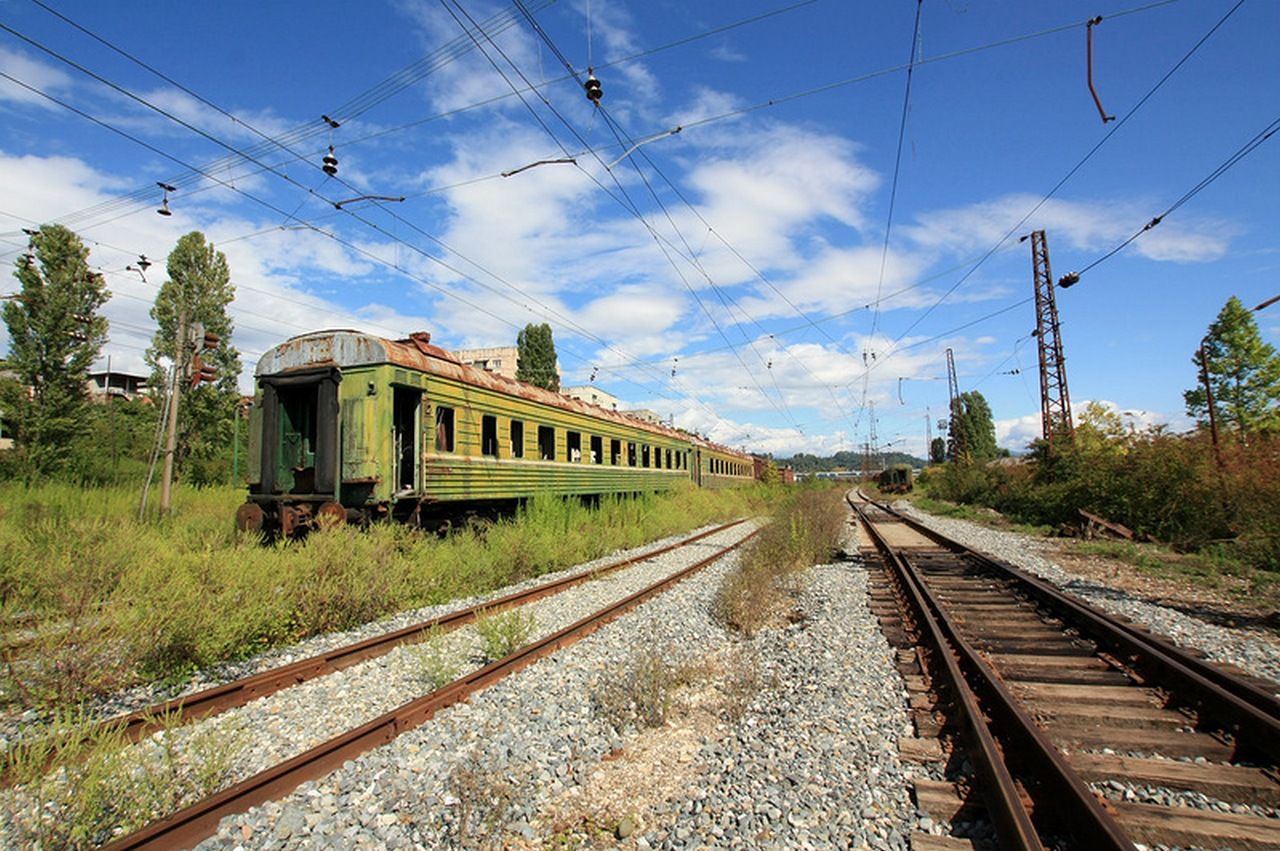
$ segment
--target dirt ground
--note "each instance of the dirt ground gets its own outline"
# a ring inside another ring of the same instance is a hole
[[[1156,571],[1142,568],[1126,562],[1081,552],[1081,542],[1071,539],[1039,538],[1036,543],[1043,555],[1064,569],[1086,578],[1093,579],[1147,601],[1170,607],[1211,623],[1226,627],[1261,629],[1280,636],[1280,618],[1275,599],[1269,595],[1254,595],[1251,583],[1240,576],[1218,575],[1210,582],[1193,580],[1185,577],[1156,575]],[[1179,556],[1164,554],[1175,562]]]

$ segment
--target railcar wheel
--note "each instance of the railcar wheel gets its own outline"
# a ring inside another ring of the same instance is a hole
[[[265,515],[261,507],[257,503],[246,502],[237,509],[236,516],[237,527],[243,532],[262,532],[264,524]]]
[[[302,519],[297,509],[290,506],[281,506],[279,513],[280,531],[281,535],[287,538],[291,538],[296,535],[302,523]]]
[[[317,523],[320,527],[344,525],[348,519],[347,510],[337,502],[329,501],[320,505],[316,512]]]

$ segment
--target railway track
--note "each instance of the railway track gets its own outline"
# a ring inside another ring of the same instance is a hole
[[[896,633],[903,668],[913,669],[913,654],[922,663],[913,688],[916,726],[921,734],[940,732],[944,747],[938,755],[956,765],[959,752],[973,767],[974,777],[917,786],[917,802],[940,822],[976,819],[975,810],[984,810],[1001,848],[1134,848],[1136,844],[1182,847],[1251,849],[1280,848],[1280,781],[1280,706],[1274,685],[1219,669],[1132,624],[1116,620],[1063,595],[1043,581],[948,540],[904,516],[863,499],[853,500],[868,554],[881,561],[903,615],[881,605],[890,638]],[[921,837],[912,847],[951,847],[944,838]]]
[[[116,718],[104,720],[103,725],[120,729],[134,742],[160,729],[212,716],[244,705],[251,701],[387,654],[398,647],[420,642],[429,636],[453,630],[475,622],[480,615],[503,612],[568,590],[581,584],[691,545],[746,522],[738,519],[665,546],[543,583],[482,603],[253,675],[186,695]]]
[[[714,545],[712,554],[612,602],[587,617],[563,627],[494,662],[467,673],[449,685],[413,699],[274,766],[268,768],[204,800],[193,803],[172,816],[112,842],[111,849],[152,849],[188,847],[213,833],[221,819],[283,795],[418,726],[441,710],[578,640],[727,555],[752,537],[754,532],[740,536],[729,545]],[[632,559],[588,571],[468,610],[450,623],[454,626],[475,618],[478,608],[512,607],[529,601],[528,592],[535,598],[548,596],[602,575],[704,539],[738,524],[720,527],[661,550],[650,551]],[[173,709],[208,714],[227,709],[229,700],[248,702],[255,687],[286,688],[290,678],[304,674],[311,678],[324,675],[319,669],[336,663],[327,653],[323,661],[307,660],[274,677],[253,688],[241,683],[210,690],[218,693]],[[402,641],[413,640],[432,628],[433,622],[394,634]],[[373,648],[357,645],[341,655],[344,667],[355,664],[352,656],[371,653]],[[140,712],[137,729],[144,730],[151,716]],[[394,638],[389,636],[378,644],[385,647]]]

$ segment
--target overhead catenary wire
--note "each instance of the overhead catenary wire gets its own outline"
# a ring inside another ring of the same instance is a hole
[[[1161,213],[1152,218],[1141,228],[1117,245],[1073,274],[1076,278],[1091,270],[1117,254],[1144,234],[1161,224],[1165,219],[1222,176],[1230,169],[1280,131],[1280,117],[1277,117],[1232,154],[1189,190],[1180,197]]]
[[[1001,238],[922,314],[915,319],[896,339],[901,340],[943,303],[1018,232],[1023,230],[1031,217],[1062,189],[1135,114],[1185,65],[1246,1],[1238,0],[1143,96],[1120,119],[1116,121],[1097,143],[1058,180]],[[1161,3],[1133,11],[1145,10]],[[1118,17],[1113,12],[1110,17]]]

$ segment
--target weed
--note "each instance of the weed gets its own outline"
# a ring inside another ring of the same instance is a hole
[[[848,513],[841,490],[835,488],[806,488],[794,492],[779,504],[772,519],[741,556],[737,565],[723,580],[714,604],[715,613],[722,622],[748,636],[776,622],[787,613],[798,588],[796,574],[810,565],[829,561],[846,530]]]
[[[422,681],[433,691],[438,690],[455,681],[461,676],[463,666],[455,651],[450,646],[446,634],[437,626],[433,626],[427,633],[422,643],[410,647],[406,650],[420,665]]]
[[[0,700],[25,708],[70,705],[139,680],[181,683],[197,670],[408,609],[492,591],[519,579],[544,574],[626,547],[710,523],[755,513],[771,489],[700,490],[691,486],[633,499],[603,498],[592,508],[576,500],[534,499],[521,515],[438,539],[392,525],[326,529],[302,541],[262,546],[235,532],[231,519],[244,494],[234,488],[175,488],[173,513],[153,522],[137,523],[137,491],[125,487],[88,490],[57,485],[29,489],[0,485],[0,606],[5,614],[37,616],[38,642],[9,644],[0,679]]]
[[[477,848],[504,848],[503,832],[519,817],[522,802],[530,797],[533,783],[530,773],[522,768],[505,765],[503,760],[492,760],[476,748],[456,762],[447,779],[447,787],[456,800],[457,818],[451,826],[455,843],[458,847]]]
[[[487,661],[491,662],[506,657],[516,650],[528,644],[536,626],[536,620],[532,614],[522,609],[517,608],[491,615],[485,610],[478,611],[475,623],[476,630],[481,640],[483,653]]]
[[[761,671],[758,656],[747,646],[738,650],[726,660],[725,669],[718,683],[721,699],[721,711],[725,720],[734,723],[740,721],[764,685],[764,678]]]
[[[671,656],[663,647],[659,640],[641,640],[642,649],[633,654],[618,670],[601,677],[594,694],[597,711],[617,730],[633,726],[640,728],[657,728],[665,725],[675,702],[678,690],[691,681],[695,668],[688,662]]]

